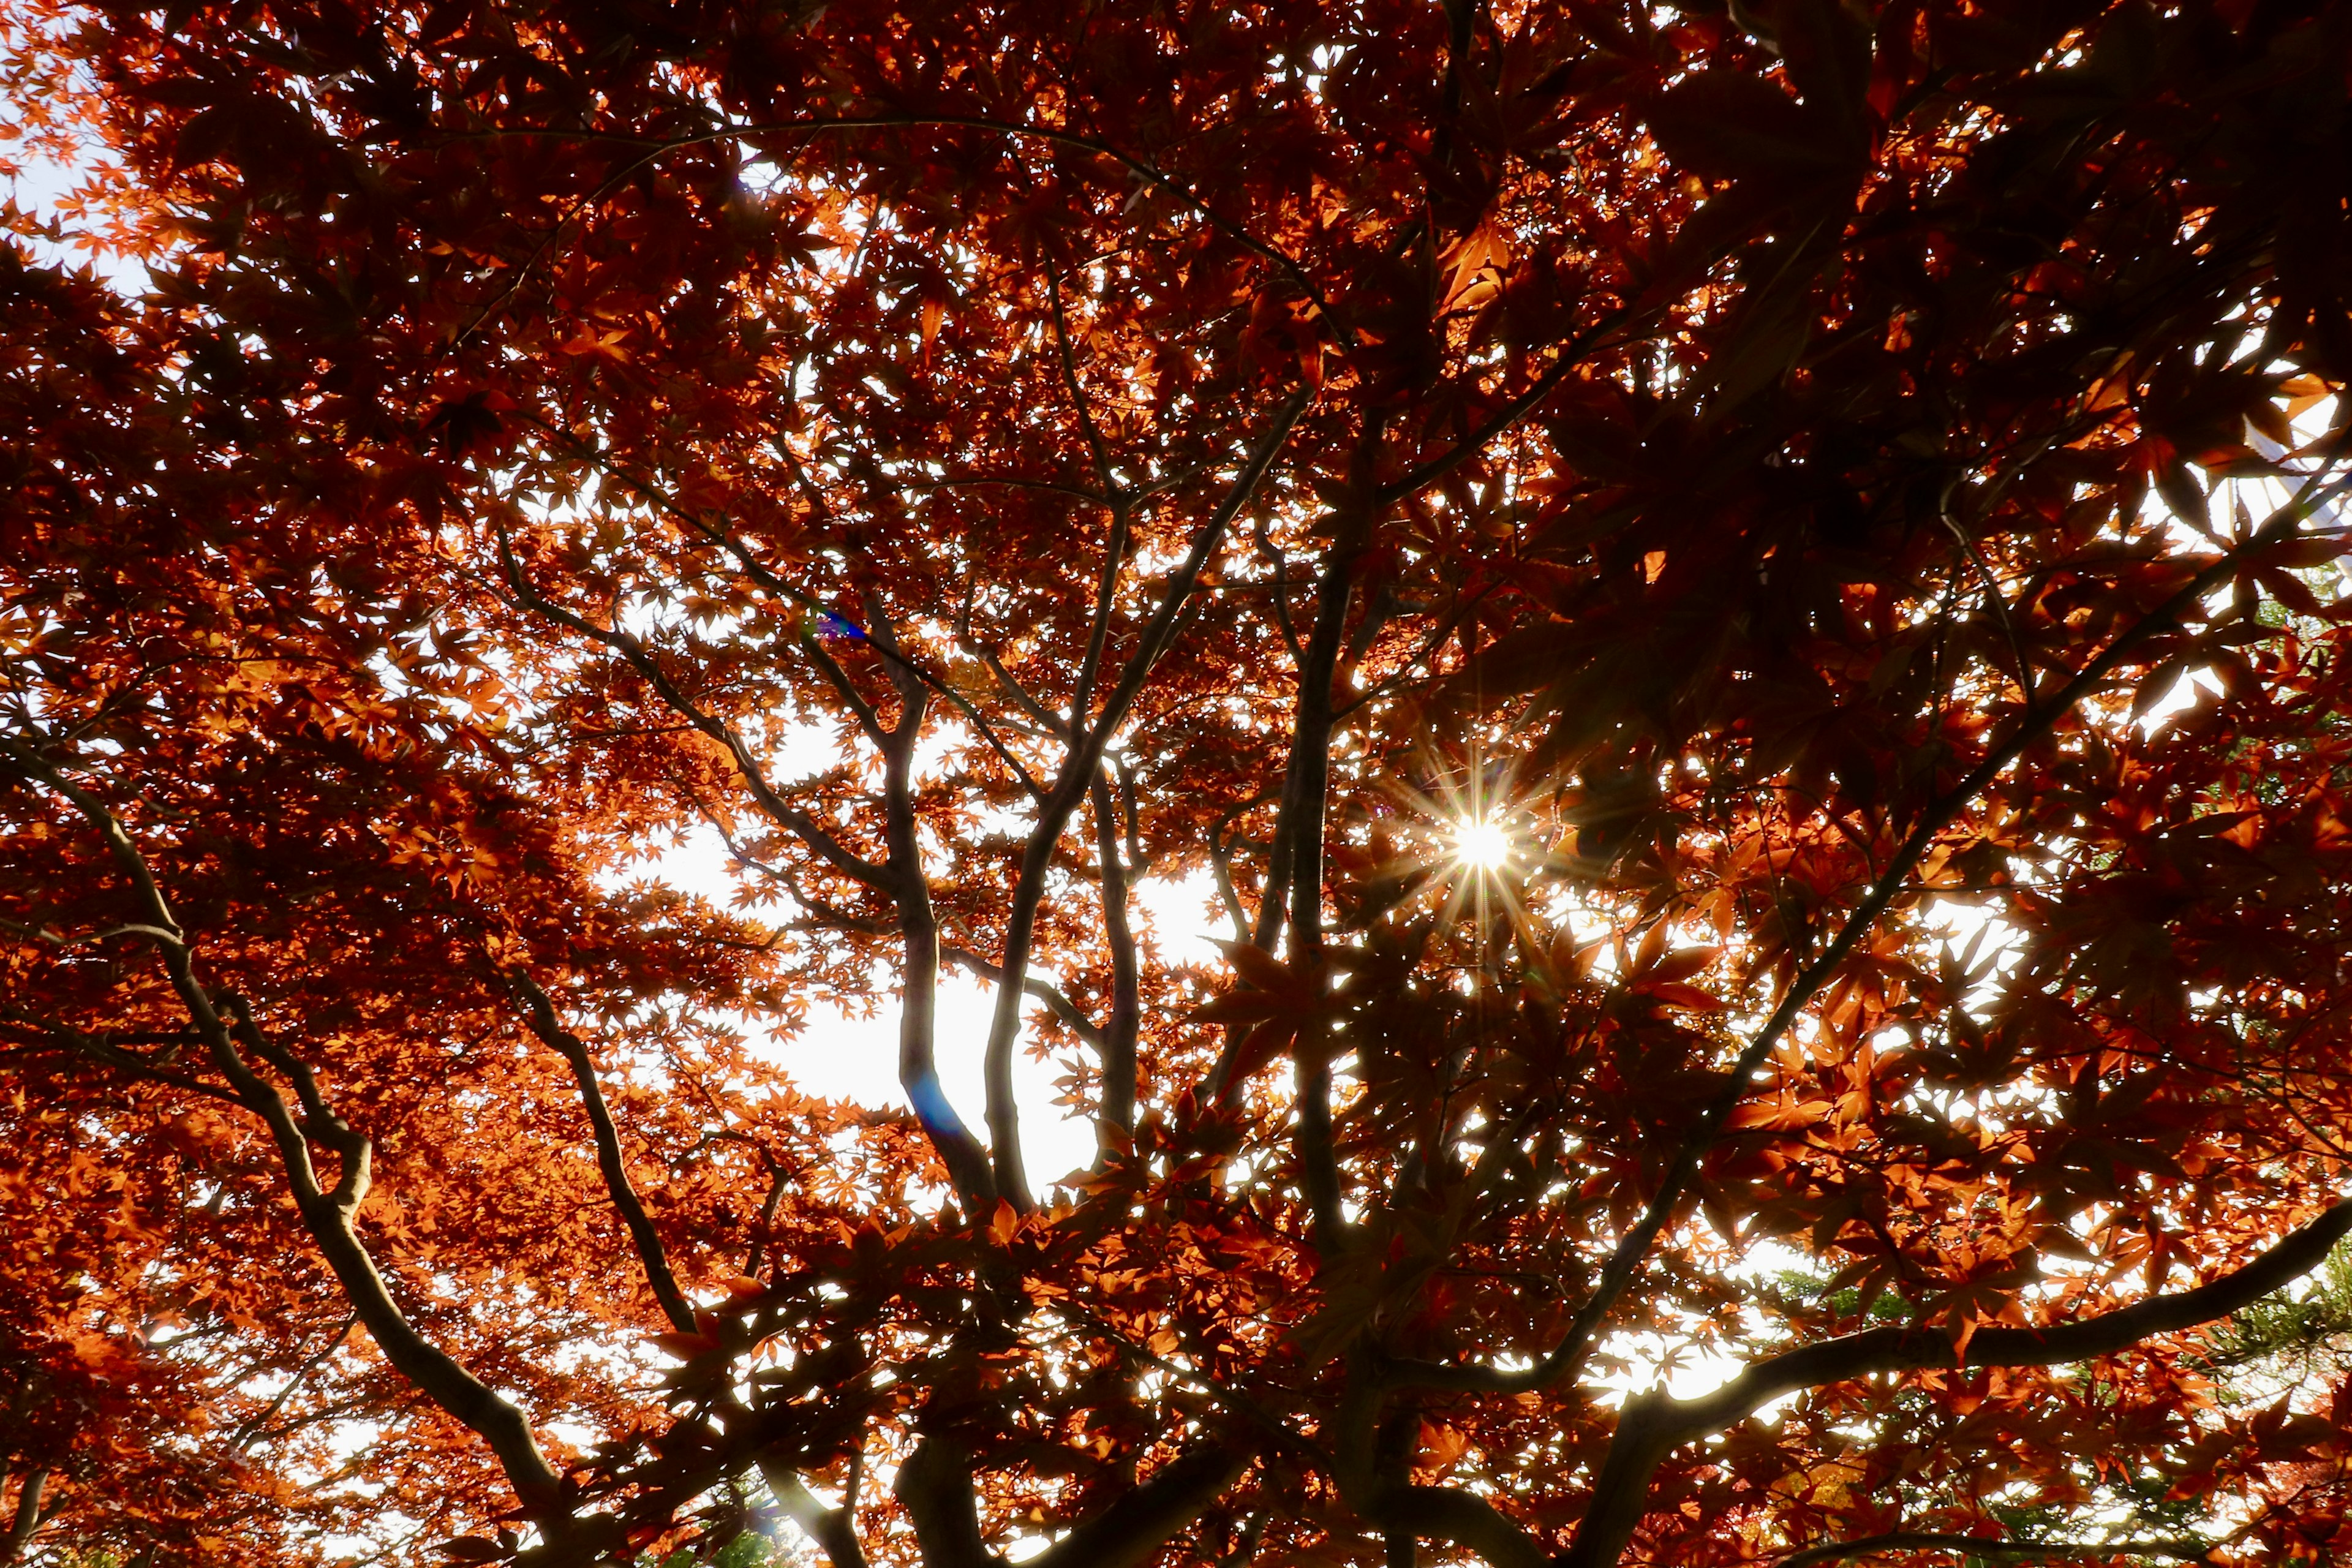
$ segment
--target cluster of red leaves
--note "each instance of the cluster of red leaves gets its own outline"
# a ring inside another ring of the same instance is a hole
[[[18,3],[8,73],[68,93],[125,182],[94,195],[144,270],[114,287],[8,249],[0,358],[0,1344],[12,1551],[296,1563],[341,1549],[570,1563],[712,1545],[781,1509],[834,1558],[964,1568],[1051,1537],[1038,1561],[1740,1563],[2008,1535],[2050,1555],[2122,1518],[2150,1555],[2324,1556],[2347,1500],[2338,1384],[2226,1386],[2204,1326],[2309,1268],[2344,1230],[2347,708],[2335,391],[2348,380],[2347,10],[2332,4],[1559,4],[975,5]],[[862,995],[883,975],[911,1117],[811,1101],[780,1064],[810,997]],[[1020,1048],[1060,1050],[1100,1159],[1033,1181],[1010,1086]],[[998,984],[979,1130],[940,1089],[941,964]],[[1134,892],[1213,893],[1233,925],[1228,981],[1135,930]],[[725,848],[735,908],[650,878],[647,849],[690,832]],[[1713,1394],[1642,1393],[1658,1362],[1706,1353],[1729,1367]],[[1511,839],[1498,865],[1447,849],[1465,817]]]

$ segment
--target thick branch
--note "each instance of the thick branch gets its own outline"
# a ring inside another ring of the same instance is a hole
[[[914,804],[913,758],[927,710],[927,688],[894,664],[891,668],[900,699],[900,717],[885,747],[885,798],[889,889],[898,911],[902,949],[902,989],[898,1070],[902,1089],[939,1153],[967,1211],[976,1216],[986,1215],[996,1195],[985,1150],[947,1099],[936,1068],[936,1027],[940,950],[938,922],[929,894]],[[895,646],[895,632],[869,609],[875,635]]]
[[[1074,812],[1100,772],[1105,748],[1168,647],[1204,568],[1235,516],[1255,492],[1307,405],[1307,394],[1302,390],[1288,396],[1175,571],[1098,714],[1073,710],[1073,741],[1029,837],[1007,914],[1003,965],[1007,982],[999,985],[985,1055],[984,1076],[992,1172],[997,1194],[1025,1211],[1031,1202],[1019,1139],[1019,1113],[1013,1089],[1013,1065],[1019,1037],[1022,989],[1054,849]]]
[[[912,1523],[925,1568],[1001,1568],[999,1560],[987,1549],[980,1531],[970,1458],[961,1446],[938,1436],[920,1439],[898,1470],[894,1490]]]
[[[1447,1542],[1473,1552],[1494,1568],[1549,1568],[1553,1559],[1538,1540],[1484,1499],[1458,1489],[1416,1485],[1391,1489],[1376,1522],[1386,1531],[1411,1537]]]
[[[512,974],[509,981],[527,1001],[532,1032],[572,1068],[592,1127],[599,1166],[611,1201],[624,1220],[654,1295],[673,1327],[682,1333],[696,1331],[694,1310],[678,1285],[663,1244],[630,1179],[616,1130],[586,1045],[575,1034],[563,1027],[546,992],[525,975]]]
[[[1295,815],[1293,796],[1304,784],[1294,757],[1277,800],[1276,818],[1268,850],[1266,869],[1257,908],[1247,939],[1261,951],[1272,952],[1278,943],[1287,912],[1292,873],[1292,821]],[[1229,1095],[1237,1092],[1238,1086],[1228,1084],[1223,1090]]]
[[[1100,1513],[1076,1526],[1058,1542],[1028,1562],[1036,1568],[1138,1568],[1194,1521],[1249,1465],[1255,1452],[1247,1443],[1219,1438],[1181,1456],[1116,1500]]]
[[[2212,1544],[2193,1540],[2094,1542],[2009,1540],[1947,1532],[1896,1531],[1844,1542],[1827,1542],[1808,1547],[1780,1559],[1773,1568],[1813,1568],[1817,1564],[1863,1558],[1893,1552],[1947,1551],[1975,1559],[2026,1561],[2057,1558],[2148,1556],[2193,1562],[2207,1558],[2215,1548]]]
[[[1317,611],[1299,674],[1292,740],[1273,861],[1286,873],[1292,960],[1303,963],[1322,949],[1323,840],[1333,716],[1332,689],[1358,564],[1371,519],[1360,510],[1339,517],[1317,591]],[[1330,1079],[1327,1053],[1302,1041],[1296,1052],[1297,1111],[1295,1139],[1318,1251],[1329,1258],[1341,1248],[1346,1229],[1331,1141]],[[1359,442],[1350,477],[1359,496],[1367,489],[1381,427],[1374,421]],[[1269,889],[1259,917],[1279,898],[1270,869]]]
[[[371,1147],[367,1139],[327,1110],[310,1069],[263,1040],[245,1013],[234,1032],[223,1008],[195,975],[192,951],[148,865],[118,818],[92,794],[71,782],[21,742],[0,737],[0,754],[70,802],[90,825],[128,879],[170,980],[221,1075],[271,1131],[300,1216],[359,1316],[392,1365],[436,1404],[489,1444],[520,1498],[547,1526],[559,1531],[569,1521],[560,1500],[560,1477],[542,1454],[524,1415],[416,1331],[395,1302],[352,1221],[367,1191]],[[239,1034],[289,1068],[306,1113],[299,1121],[280,1093],[253,1069],[237,1046]],[[333,1191],[322,1191],[309,1149],[313,1136],[338,1153],[342,1168]]]
[[[47,1467],[37,1467],[25,1473],[19,1483],[17,1497],[5,1534],[0,1537],[0,1565],[14,1563],[19,1559],[44,1521],[42,1506],[49,1474]]]
[[[1137,1082],[1136,1044],[1139,1028],[1139,971],[1137,942],[1129,919],[1129,873],[1120,853],[1118,819],[1108,779],[1098,772],[1090,789],[1095,817],[1106,935],[1112,963],[1113,990],[1110,1012],[1099,1047],[1103,1080],[1100,1121],[1107,1135],[1113,1129],[1122,1136],[1133,1127]]]
[[[826,1508],[809,1489],[797,1473],[782,1466],[762,1460],[760,1472],[782,1510],[824,1550],[835,1568],[866,1568],[866,1559],[856,1535],[850,1498],[841,1508]]]
[[[1563,1568],[1603,1568],[1616,1563],[1645,1510],[1649,1480],[1658,1465],[1675,1448],[1738,1422],[1785,1394],[1878,1373],[1937,1368],[2050,1365],[2113,1354],[2153,1337],[2178,1332],[2225,1317],[2309,1274],[2352,1229],[2352,1198],[2327,1209],[2252,1262],[2228,1275],[2185,1291],[2151,1298],[2087,1320],[2035,1329],[1979,1328],[1958,1354],[1948,1335],[1937,1329],[1890,1326],[1804,1346],[1761,1362],[1710,1394],[1681,1401],[1654,1393],[1629,1402],[1595,1484],[1593,1503]]]

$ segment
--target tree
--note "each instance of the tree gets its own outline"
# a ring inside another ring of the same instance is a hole
[[[9,78],[94,173],[78,208],[136,264],[113,281],[56,258],[65,230],[10,209],[0,888],[5,1558],[131,1563],[649,1559],[793,1526],[836,1567],[1297,1563],[2324,1562],[2347,1542],[2340,1284],[2296,1293],[2351,1226],[2344,532],[2348,11],[2273,3],[1968,5],[1013,5],[17,4]],[[783,1065],[811,1001],[875,991],[895,1010],[906,1114],[811,1099]],[[1023,1052],[1053,1055],[1099,1147],[1084,1170],[1030,1169],[1013,1073]],[[1144,901],[1204,901],[1232,933],[1214,966],[1159,945]],[[728,889],[680,887],[649,849],[692,836],[724,847]],[[984,1030],[941,1022],[947,968],[993,987]],[[978,1125],[940,1088],[950,1055],[985,1062]]]

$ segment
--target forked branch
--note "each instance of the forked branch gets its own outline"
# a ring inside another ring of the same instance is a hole
[[[369,1189],[372,1143],[329,1109],[312,1071],[262,1035],[241,999],[215,996],[196,976],[194,952],[145,858],[119,818],[97,797],[20,741],[0,736],[0,754],[20,775],[37,781],[69,803],[92,829],[129,881],[140,918],[198,1036],[241,1102],[263,1120],[273,1136],[298,1213],[356,1311],[392,1365],[436,1405],[488,1442],[523,1505],[554,1536],[569,1535],[573,1520],[562,1498],[561,1477],[545,1458],[523,1414],[415,1330],[391,1293],[352,1221]],[[296,1087],[301,1114],[247,1061],[247,1048],[287,1073]],[[310,1152],[313,1140],[333,1151],[341,1165],[332,1189],[323,1188]]]
[[[850,878],[871,886],[881,886],[889,879],[886,868],[852,851],[809,814],[792,805],[767,779],[765,772],[739,732],[686,693],[636,636],[619,629],[601,627],[573,611],[545,597],[531,584],[514,551],[504,525],[499,529],[499,557],[508,584],[524,607],[614,651],[651,686],[666,705],[698,730],[724,747],[763,811],[775,822],[803,840],[817,855]]]
[[[1047,876],[1057,842],[1101,770],[1105,750],[1171,644],[1204,567],[1272,465],[1307,405],[1308,393],[1304,388],[1287,396],[1173,573],[1098,713],[1073,712],[1073,742],[1032,826],[1007,913],[1003,965],[1006,978],[998,989],[983,1064],[992,1165],[996,1194],[1025,1210],[1031,1201],[1019,1138],[1019,1113],[1013,1091],[1013,1065],[1020,1031],[1022,993]]]

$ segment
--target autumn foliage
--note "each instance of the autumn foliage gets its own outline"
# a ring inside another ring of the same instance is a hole
[[[608,0],[6,0],[0,32],[19,163],[74,171],[69,198],[6,208],[0,330],[0,1563],[651,1563],[757,1537],[842,1568],[1468,1563],[1511,1568],[1987,1561],[2322,1563],[2352,1550],[2352,1277],[2321,1268],[2352,1220],[2352,681],[2343,494],[2352,417],[2352,8],[2321,0],[1773,0],[1769,3]],[[793,1073],[868,1005],[896,1020],[898,1101],[819,1099]],[[1047,1058],[1097,1154],[1052,1169],[1015,1068]],[[977,1061],[986,1105],[958,1110],[940,1069]]]

